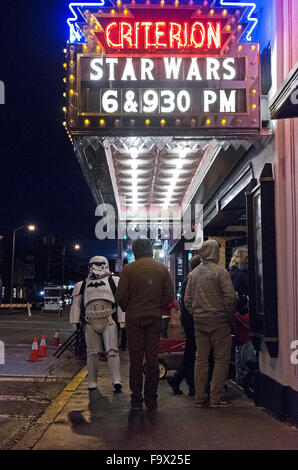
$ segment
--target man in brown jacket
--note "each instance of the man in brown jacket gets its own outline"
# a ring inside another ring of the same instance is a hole
[[[116,301],[126,314],[126,327],[129,353],[130,357],[130,375],[131,405],[133,410],[141,410],[143,399],[143,376],[142,371],[144,355],[146,359],[147,371],[144,389],[144,398],[147,409],[157,409],[157,393],[159,377],[158,356],[158,346],[161,330],[161,310],[166,307],[174,298],[174,288],[167,267],[161,263],[152,259],[153,255],[152,245],[150,239],[138,239],[133,242],[132,248],[136,261],[125,265],[116,292]]]
[[[235,312],[237,297],[230,276],[225,267],[219,264],[219,246],[216,240],[208,240],[199,246],[198,253],[202,260],[201,264],[190,274],[185,294],[184,301],[186,308],[193,314],[197,349],[195,368],[195,388],[197,397],[196,406],[201,407],[208,401],[208,386],[209,354],[213,347],[214,367],[210,388],[210,408],[221,408],[231,405],[223,398],[224,386],[228,372],[231,350],[231,329]]]

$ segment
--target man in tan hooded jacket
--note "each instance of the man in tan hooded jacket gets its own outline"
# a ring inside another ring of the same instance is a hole
[[[208,384],[209,354],[212,347],[214,356],[214,368],[210,388],[210,407],[214,408],[225,407],[231,405],[223,399],[225,381],[228,373],[231,349],[231,330],[236,306],[237,298],[230,276],[225,267],[219,264],[219,244],[214,240],[208,240],[200,245],[198,253],[203,261],[190,275],[186,290],[184,301],[186,307],[194,317],[195,333],[197,348],[195,371],[196,406],[201,407],[208,401]]]

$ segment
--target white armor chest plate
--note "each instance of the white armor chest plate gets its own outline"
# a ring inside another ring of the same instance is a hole
[[[91,279],[86,279],[86,286],[84,296],[84,306],[86,307],[91,302],[97,301],[104,300],[114,303],[115,302],[113,294],[109,283],[108,276],[101,279],[89,280]]]

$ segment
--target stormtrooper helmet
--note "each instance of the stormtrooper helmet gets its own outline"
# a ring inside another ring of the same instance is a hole
[[[106,276],[110,274],[108,261],[105,257],[99,256],[93,256],[89,261],[88,267],[89,269],[89,273],[88,277],[91,279],[98,279],[102,277]]]

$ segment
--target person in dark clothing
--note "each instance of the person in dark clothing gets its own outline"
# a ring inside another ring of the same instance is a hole
[[[248,362],[255,361],[256,353],[250,339],[249,318],[248,302],[249,286],[248,259],[248,249],[237,249],[234,253],[229,266],[232,283],[238,295],[238,299],[237,310],[235,316],[235,323],[234,327],[236,344],[235,349],[236,371],[236,382],[243,386],[243,380],[249,372]]]
[[[193,318],[186,308],[184,302],[184,297],[188,279],[188,276],[183,282],[181,288],[180,308],[181,314],[181,323],[185,333],[186,343],[184,352],[183,361],[179,369],[175,372],[174,376],[168,379],[168,383],[172,388],[173,392],[176,394],[183,394],[179,387],[182,382],[185,378],[189,388],[189,396],[195,396],[194,375],[194,368],[196,352],[196,344],[194,330],[194,323]],[[190,266],[191,270],[195,269],[200,264],[201,260],[199,256],[194,256],[190,262]]]
[[[153,259],[153,250],[151,241],[147,239],[138,239],[133,241],[132,247],[136,262],[135,261],[124,266],[116,292],[115,299],[118,305],[126,308],[126,329],[130,363],[129,378],[131,393],[131,410],[142,411],[143,400],[148,410],[155,410],[157,406],[159,376],[158,345],[160,339],[162,310],[174,299],[174,287],[167,266]],[[143,365],[144,355],[146,359],[147,373],[145,379],[145,383],[143,388]]]

